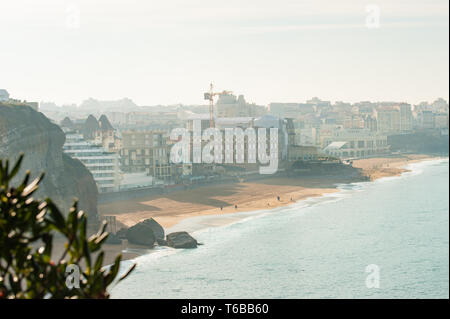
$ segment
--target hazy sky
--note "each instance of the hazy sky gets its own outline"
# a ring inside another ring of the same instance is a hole
[[[158,1],[116,0],[39,0],[0,0],[0,88],[6,88],[14,98],[39,101],[54,101],[58,103],[78,103],[89,97],[107,100],[129,97],[139,105],[204,103],[203,95],[212,80],[219,90],[231,90],[237,94],[244,94],[247,100],[260,104],[275,102],[300,102],[315,96],[333,101],[388,100],[415,102],[449,96],[448,0],[323,1],[279,0],[162,0]],[[380,11],[379,28],[366,28],[366,19],[376,14],[375,8],[366,13],[367,5],[377,5]]]

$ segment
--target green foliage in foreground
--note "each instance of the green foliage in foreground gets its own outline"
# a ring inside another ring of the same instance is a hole
[[[38,187],[44,174],[29,183],[30,173],[28,172],[19,187],[12,187],[10,183],[13,177],[18,173],[23,156],[21,156],[9,172],[9,162],[0,160],[0,299],[5,298],[109,298],[107,288],[117,278],[121,257],[120,253],[116,258],[114,264],[108,269],[103,269],[104,252],[100,250],[108,235],[105,231],[106,225],[104,223],[98,233],[88,238],[86,233],[87,225],[87,215],[77,209],[77,202],[74,203],[67,217],[63,215],[50,199],[36,200],[31,197]],[[64,253],[55,261],[51,260],[53,239],[55,235],[63,236],[66,241]],[[79,288],[65,284],[68,278],[67,265],[75,265],[79,270],[80,275]],[[134,269],[134,265],[119,280],[123,279]],[[93,253],[98,254],[94,261]]]

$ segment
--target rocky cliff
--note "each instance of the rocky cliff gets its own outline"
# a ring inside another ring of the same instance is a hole
[[[66,215],[76,196],[79,200],[79,209],[83,209],[88,215],[91,222],[95,222],[97,218],[97,198],[98,194],[95,182],[91,174],[80,161],[71,158],[63,152],[62,147],[66,138],[63,132],[57,125],[52,123],[43,114],[23,105],[0,104],[0,158],[9,158],[13,163],[22,151],[25,155],[22,166],[22,170],[18,175],[15,182],[22,179],[26,170],[30,170],[33,178],[45,171],[46,175],[37,193],[40,198],[50,197]]]

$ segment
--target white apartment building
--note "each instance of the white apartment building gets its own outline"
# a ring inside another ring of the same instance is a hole
[[[76,133],[66,133],[66,140],[63,149],[65,153],[74,158],[78,159],[86,166],[93,176],[98,188],[99,193],[119,190],[121,176],[119,168],[119,161],[118,154],[113,152],[107,152],[102,146],[84,140],[83,135]]]

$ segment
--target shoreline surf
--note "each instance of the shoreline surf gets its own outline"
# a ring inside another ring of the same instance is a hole
[[[216,214],[202,215],[190,217],[181,220],[176,224],[166,229],[166,233],[185,230],[195,236],[202,232],[207,231],[212,228],[224,228],[238,223],[242,223],[271,214],[290,209],[305,208],[336,201],[341,200],[349,196],[356,191],[362,191],[369,185],[376,183],[380,183],[421,173],[420,167],[424,165],[430,165],[444,161],[448,161],[448,157],[431,157],[418,160],[413,160],[396,167],[404,170],[400,174],[389,176],[382,176],[370,181],[366,181],[335,184],[336,191],[324,193],[319,196],[310,196],[288,204],[266,209],[236,212],[234,213]],[[127,248],[123,253],[133,253],[139,255],[132,258],[126,258],[131,262],[136,262],[143,257],[155,254],[153,257],[169,255],[181,250],[174,249],[169,247],[157,247],[152,249],[138,248]]]
[[[234,219],[229,223],[224,223],[222,216],[207,216],[191,219],[189,223],[198,224],[193,236],[206,244],[195,250],[158,249],[154,252],[123,263],[123,271],[133,263],[137,263],[136,275],[112,292],[112,298],[130,297],[135,298],[182,298],[186,296],[220,298],[225,292],[235,298],[251,295],[256,298],[328,298],[419,297],[445,296],[445,283],[424,283],[419,279],[442,280],[448,277],[448,255],[441,250],[449,243],[444,239],[448,213],[441,211],[449,204],[438,200],[437,210],[425,211],[419,207],[428,200],[417,195],[423,193],[423,181],[434,177],[437,170],[448,173],[448,158],[440,158],[409,164],[404,174],[391,178],[381,178],[374,181],[337,185],[339,192],[303,200],[288,206],[250,213],[237,213],[240,219]],[[364,267],[374,263],[382,267],[382,290],[367,290],[364,285]],[[433,186],[435,190],[442,189],[441,181]],[[424,228],[433,229],[437,232],[419,232]],[[159,291],[153,291],[149,287],[160,286]],[[415,245],[410,244],[423,241],[423,245]],[[412,190],[414,198],[408,197]],[[222,219],[213,222],[214,217]],[[431,257],[424,261],[424,255]],[[435,292],[432,287],[440,287]]]

